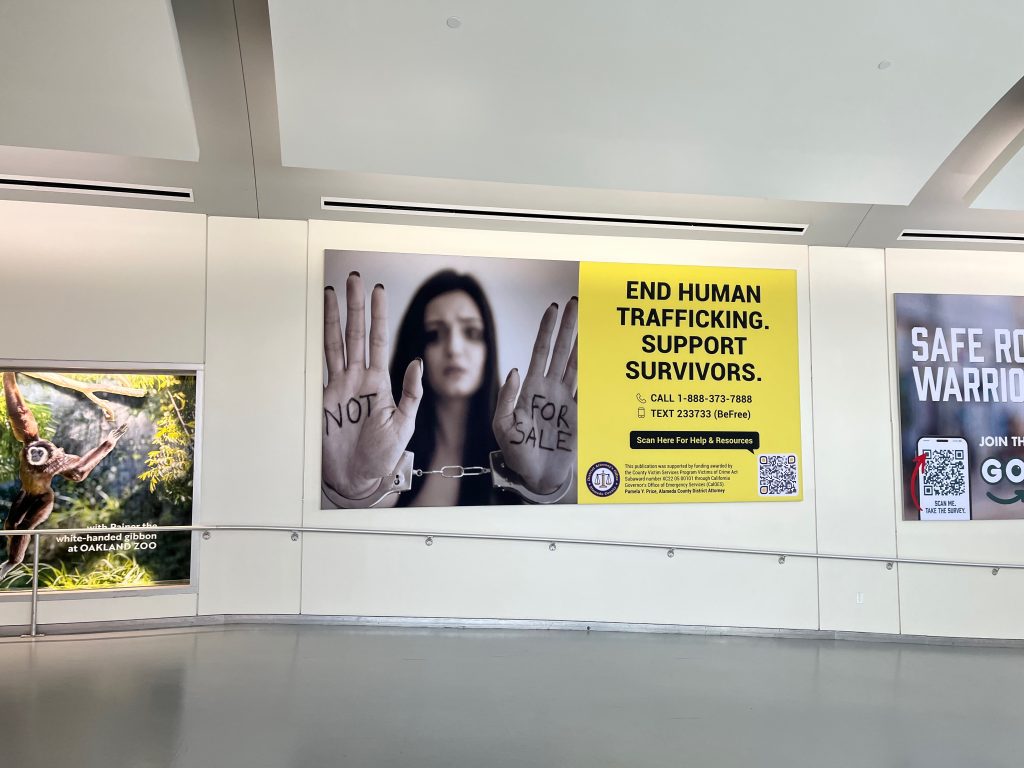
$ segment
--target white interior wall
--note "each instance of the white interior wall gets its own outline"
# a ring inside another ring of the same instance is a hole
[[[0,313],[5,328],[21,328],[23,333],[6,335],[1,355],[8,360],[202,364],[204,352],[206,217],[201,215],[0,200],[0,283],[6,287]],[[161,308],[174,308],[163,316],[152,312]]]
[[[4,288],[4,299],[0,304],[0,326],[8,330],[0,356],[7,362],[103,364],[179,364],[203,366],[206,289],[206,217],[202,215],[81,206],[0,201],[0,283]],[[42,597],[39,621],[53,623],[191,616],[197,611],[195,591],[158,588],[125,592],[120,595],[78,594],[66,599]],[[0,622],[28,623],[27,595],[4,595],[0,597]]]
[[[543,536],[553,538],[583,538],[815,552],[813,431],[811,414],[808,253],[804,246],[519,233],[311,221],[309,239],[306,422],[306,485],[303,522],[308,526]],[[784,268],[797,271],[804,500],[767,505],[716,503],[640,505],[577,505],[470,508],[419,508],[321,511],[319,507],[321,406],[323,252],[338,248],[364,251],[409,252],[497,257]],[[383,537],[340,538],[330,533],[307,536],[303,565],[303,611],[308,613],[517,618],[536,619],[578,617],[582,620],[806,628],[818,628],[816,569],[813,560],[790,559],[782,566],[775,557],[679,552],[670,560],[661,552],[561,547],[550,553],[546,546],[507,542],[439,542],[429,549],[419,540],[396,540]]]
[[[818,551],[826,554],[896,557],[894,493],[892,467],[884,253],[879,250],[843,248],[810,248],[811,330],[814,422],[818,484],[816,492]],[[820,559],[818,566],[822,630],[899,633],[898,571],[886,569],[884,563]]]
[[[304,222],[210,219],[207,262],[207,219],[197,215],[13,202],[0,204],[0,277],[7,288],[0,319],[9,328],[23,328],[26,316],[36,318],[33,335],[10,339],[2,352],[5,360],[205,364],[200,520],[210,523],[450,531],[634,540],[861,555],[1024,562],[1024,521],[923,524],[897,522],[895,382],[892,377],[891,296],[895,291],[1024,294],[1018,254],[863,250],[489,232],[313,221]],[[323,250],[330,248],[522,257],[795,268],[798,279],[805,500],[787,504],[710,504],[322,511],[318,508]],[[167,617],[225,613],[341,614],[581,620],[794,628],[986,637],[1024,637],[1024,620],[1011,609],[1024,597],[1024,579],[1017,572],[980,569],[823,560],[686,552],[560,546],[552,553],[545,544],[438,540],[428,548],[420,538],[307,534],[297,543],[285,532],[217,533],[199,544],[198,594],[155,590],[42,601],[43,623]],[[0,625],[28,623],[27,598],[0,595]],[[160,334],[148,323],[124,323],[160,306],[174,306],[177,321]],[[51,298],[44,314],[34,316],[40,295]]]
[[[210,524],[301,526],[302,511],[306,252],[306,222],[210,218],[209,229],[202,491],[202,522]],[[299,614],[299,585],[302,542],[291,542],[290,532],[249,532],[214,533],[200,545],[200,584],[199,613]]]

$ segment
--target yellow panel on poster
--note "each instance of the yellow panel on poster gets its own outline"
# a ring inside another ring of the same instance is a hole
[[[580,268],[579,502],[592,503],[792,501],[801,499],[799,367],[795,270],[784,270],[582,262]]]

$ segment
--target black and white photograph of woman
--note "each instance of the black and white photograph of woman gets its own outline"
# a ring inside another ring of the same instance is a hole
[[[473,506],[528,503],[576,503],[578,262],[496,259],[477,257],[329,251],[325,255],[324,326],[325,379],[322,430],[322,507],[326,509],[398,506]],[[395,491],[393,479],[403,463],[412,480],[405,490]]]

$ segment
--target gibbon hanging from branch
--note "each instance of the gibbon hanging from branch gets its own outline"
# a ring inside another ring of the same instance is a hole
[[[55,496],[51,486],[53,478],[58,475],[80,483],[112,450],[127,430],[127,424],[122,424],[109,433],[101,443],[83,456],[69,454],[48,440],[40,438],[37,422],[21,395],[14,372],[3,372],[3,385],[8,417],[14,437],[22,444],[19,472],[21,487],[3,524],[6,531],[31,531],[44,522],[53,510]],[[29,536],[7,536],[7,560],[0,565],[0,580],[23,563],[29,543]],[[109,420],[113,420],[113,413],[106,404],[97,403],[103,409]],[[89,397],[90,393],[78,388],[81,383],[58,376],[62,380],[69,382]],[[108,388],[97,387],[90,391],[113,392]],[[36,378],[43,378],[43,374],[31,374]],[[67,386],[46,378],[51,383]]]

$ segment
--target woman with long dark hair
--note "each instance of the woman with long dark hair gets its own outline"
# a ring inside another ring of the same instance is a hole
[[[387,296],[380,283],[371,292],[369,352],[366,356],[364,291],[359,273],[351,273],[346,282],[346,326],[343,340],[339,304],[332,287],[325,289],[325,353],[329,380],[324,390],[323,489],[328,499],[343,506],[441,506],[516,503],[523,497],[540,502],[563,500],[575,472],[576,422],[576,298],[568,302],[552,348],[559,307],[553,303],[543,314],[526,379],[513,367],[499,389],[495,321],[484,291],[475,278],[446,269],[428,278],[415,293],[400,323],[393,359],[388,363]],[[496,479],[487,474],[454,478],[435,473],[442,467],[489,467],[491,452],[501,448],[508,477],[501,487],[517,490],[518,496],[495,491]],[[414,478],[410,491],[380,496],[404,450],[412,453],[416,468],[429,471]]]
[[[498,394],[498,364],[493,314],[482,287],[473,277],[445,269],[427,279],[413,297],[400,324],[390,369],[393,385],[416,358],[423,358],[425,366],[423,393],[412,438],[406,450],[411,451],[420,467],[461,466],[488,466],[490,452],[498,448],[491,425]],[[423,505],[479,505],[492,503],[492,486],[489,478],[483,475],[464,477],[458,484],[435,474],[413,480],[412,492],[399,495],[398,506]],[[399,401],[401,392],[395,387],[394,398]]]

